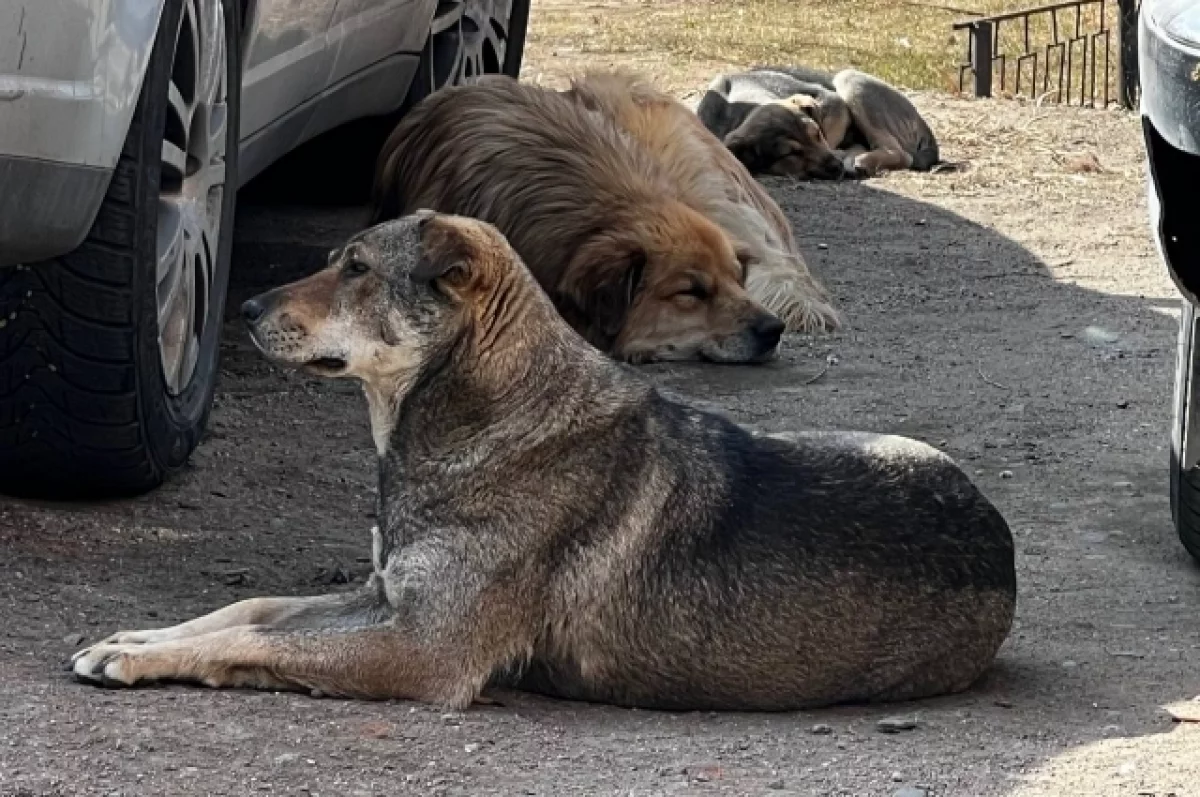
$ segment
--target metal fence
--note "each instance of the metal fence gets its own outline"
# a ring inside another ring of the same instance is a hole
[[[1030,97],[1044,101],[1102,108],[1115,101],[1128,108],[1136,106],[1138,93],[1136,23],[1141,0],[1069,0],[1060,3],[955,23],[954,29],[967,31],[967,54],[959,69],[959,90],[965,91],[969,75],[974,95],[987,98],[996,93]]]

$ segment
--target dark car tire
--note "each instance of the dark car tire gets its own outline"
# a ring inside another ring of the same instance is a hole
[[[406,110],[442,87],[456,84],[469,75],[447,73],[444,59],[440,56],[446,45],[438,41],[438,33],[431,32],[422,51],[417,71],[411,84],[403,108]],[[526,39],[531,0],[511,0],[511,4],[503,64],[489,64],[485,56],[482,72],[503,74],[513,78],[519,77]],[[451,44],[454,40],[452,31],[448,31]],[[437,26],[436,16],[433,26]]]
[[[353,120],[306,142],[272,165],[246,187],[243,198],[252,202],[278,202],[344,206],[364,203],[370,199],[375,173],[377,156],[387,138],[408,109],[437,89],[460,82],[464,75],[446,73],[444,60],[436,56],[445,51],[447,34],[453,44],[453,30],[440,35],[432,31],[427,38],[406,96],[399,109],[387,115]],[[531,0],[511,0],[503,65],[483,58],[484,71],[518,77],[523,57]],[[439,15],[464,3],[442,2],[437,5]]]
[[[185,0],[169,0],[164,8],[135,114],[100,211],[83,244],[71,253],[49,261],[0,270],[0,488],[7,494],[62,499],[126,496],[150,490],[183,465],[200,440],[210,410],[218,368],[219,337],[231,255],[237,165],[240,86],[239,2],[223,0],[226,64],[224,135],[204,136],[214,164],[224,158],[224,183],[219,204],[211,192],[204,195],[221,216],[215,246],[207,245],[204,269],[185,254],[174,260],[190,264],[177,273],[192,275],[196,302],[175,318],[188,319],[187,366],[172,373],[176,389],[170,389],[159,342],[158,221],[164,180],[174,173],[163,168],[164,137],[174,135],[167,127],[170,87],[177,64],[176,37],[181,36]],[[183,132],[185,155],[190,156],[190,132]],[[183,157],[185,176],[193,169],[190,157]],[[223,157],[211,144],[224,141]]]
[[[1170,489],[1172,514],[1179,537],[1187,550],[1200,562],[1200,468],[1184,469],[1182,465],[1186,436],[1200,433],[1188,420],[1189,413],[1196,417],[1194,402],[1200,399],[1197,395],[1199,371],[1197,359],[1200,353],[1197,343],[1197,311],[1193,304],[1186,299],[1181,302],[1179,341],[1177,355],[1171,454]]]

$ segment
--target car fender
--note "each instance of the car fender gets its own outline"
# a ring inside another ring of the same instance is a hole
[[[0,154],[108,170],[114,168],[135,110],[164,3],[141,0],[0,0]]]

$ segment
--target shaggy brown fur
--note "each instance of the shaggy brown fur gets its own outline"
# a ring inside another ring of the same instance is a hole
[[[619,72],[589,73],[574,81],[567,94],[589,108],[605,114],[649,150],[684,193],[685,201],[721,226],[748,253],[746,287],[750,295],[783,320],[790,331],[817,331],[837,328],[838,318],[823,288],[812,275],[796,246],[791,226],[777,204],[730,151],[701,122],[687,106],[631,74]]]
[[[698,357],[717,362],[753,362],[772,357],[785,325],[748,295],[743,285],[753,250],[739,251],[722,227],[689,202],[691,196],[656,158],[601,115],[558,93],[496,77],[435,93],[410,111],[382,150],[376,189],[376,221],[425,208],[471,216],[494,223],[514,246],[563,315],[594,345],[623,359],[638,362]]]

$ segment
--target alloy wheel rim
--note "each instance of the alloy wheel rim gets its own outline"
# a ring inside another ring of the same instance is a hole
[[[505,65],[514,0],[439,0],[431,29],[431,45],[427,54],[430,93],[446,86],[466,84],[480,75],[501,73]]]
[[[226,178],[225,161],[228,130],[228,68],[225,38],[225,21],[221,3],[185,0],[175,47],[168,90],[167,117],[163,137],[156,248],[156,289],[159,348],[167,390],[174,396],[183,393],[192,382],[207,328],[212,322],[213,288],[217,270]]]

